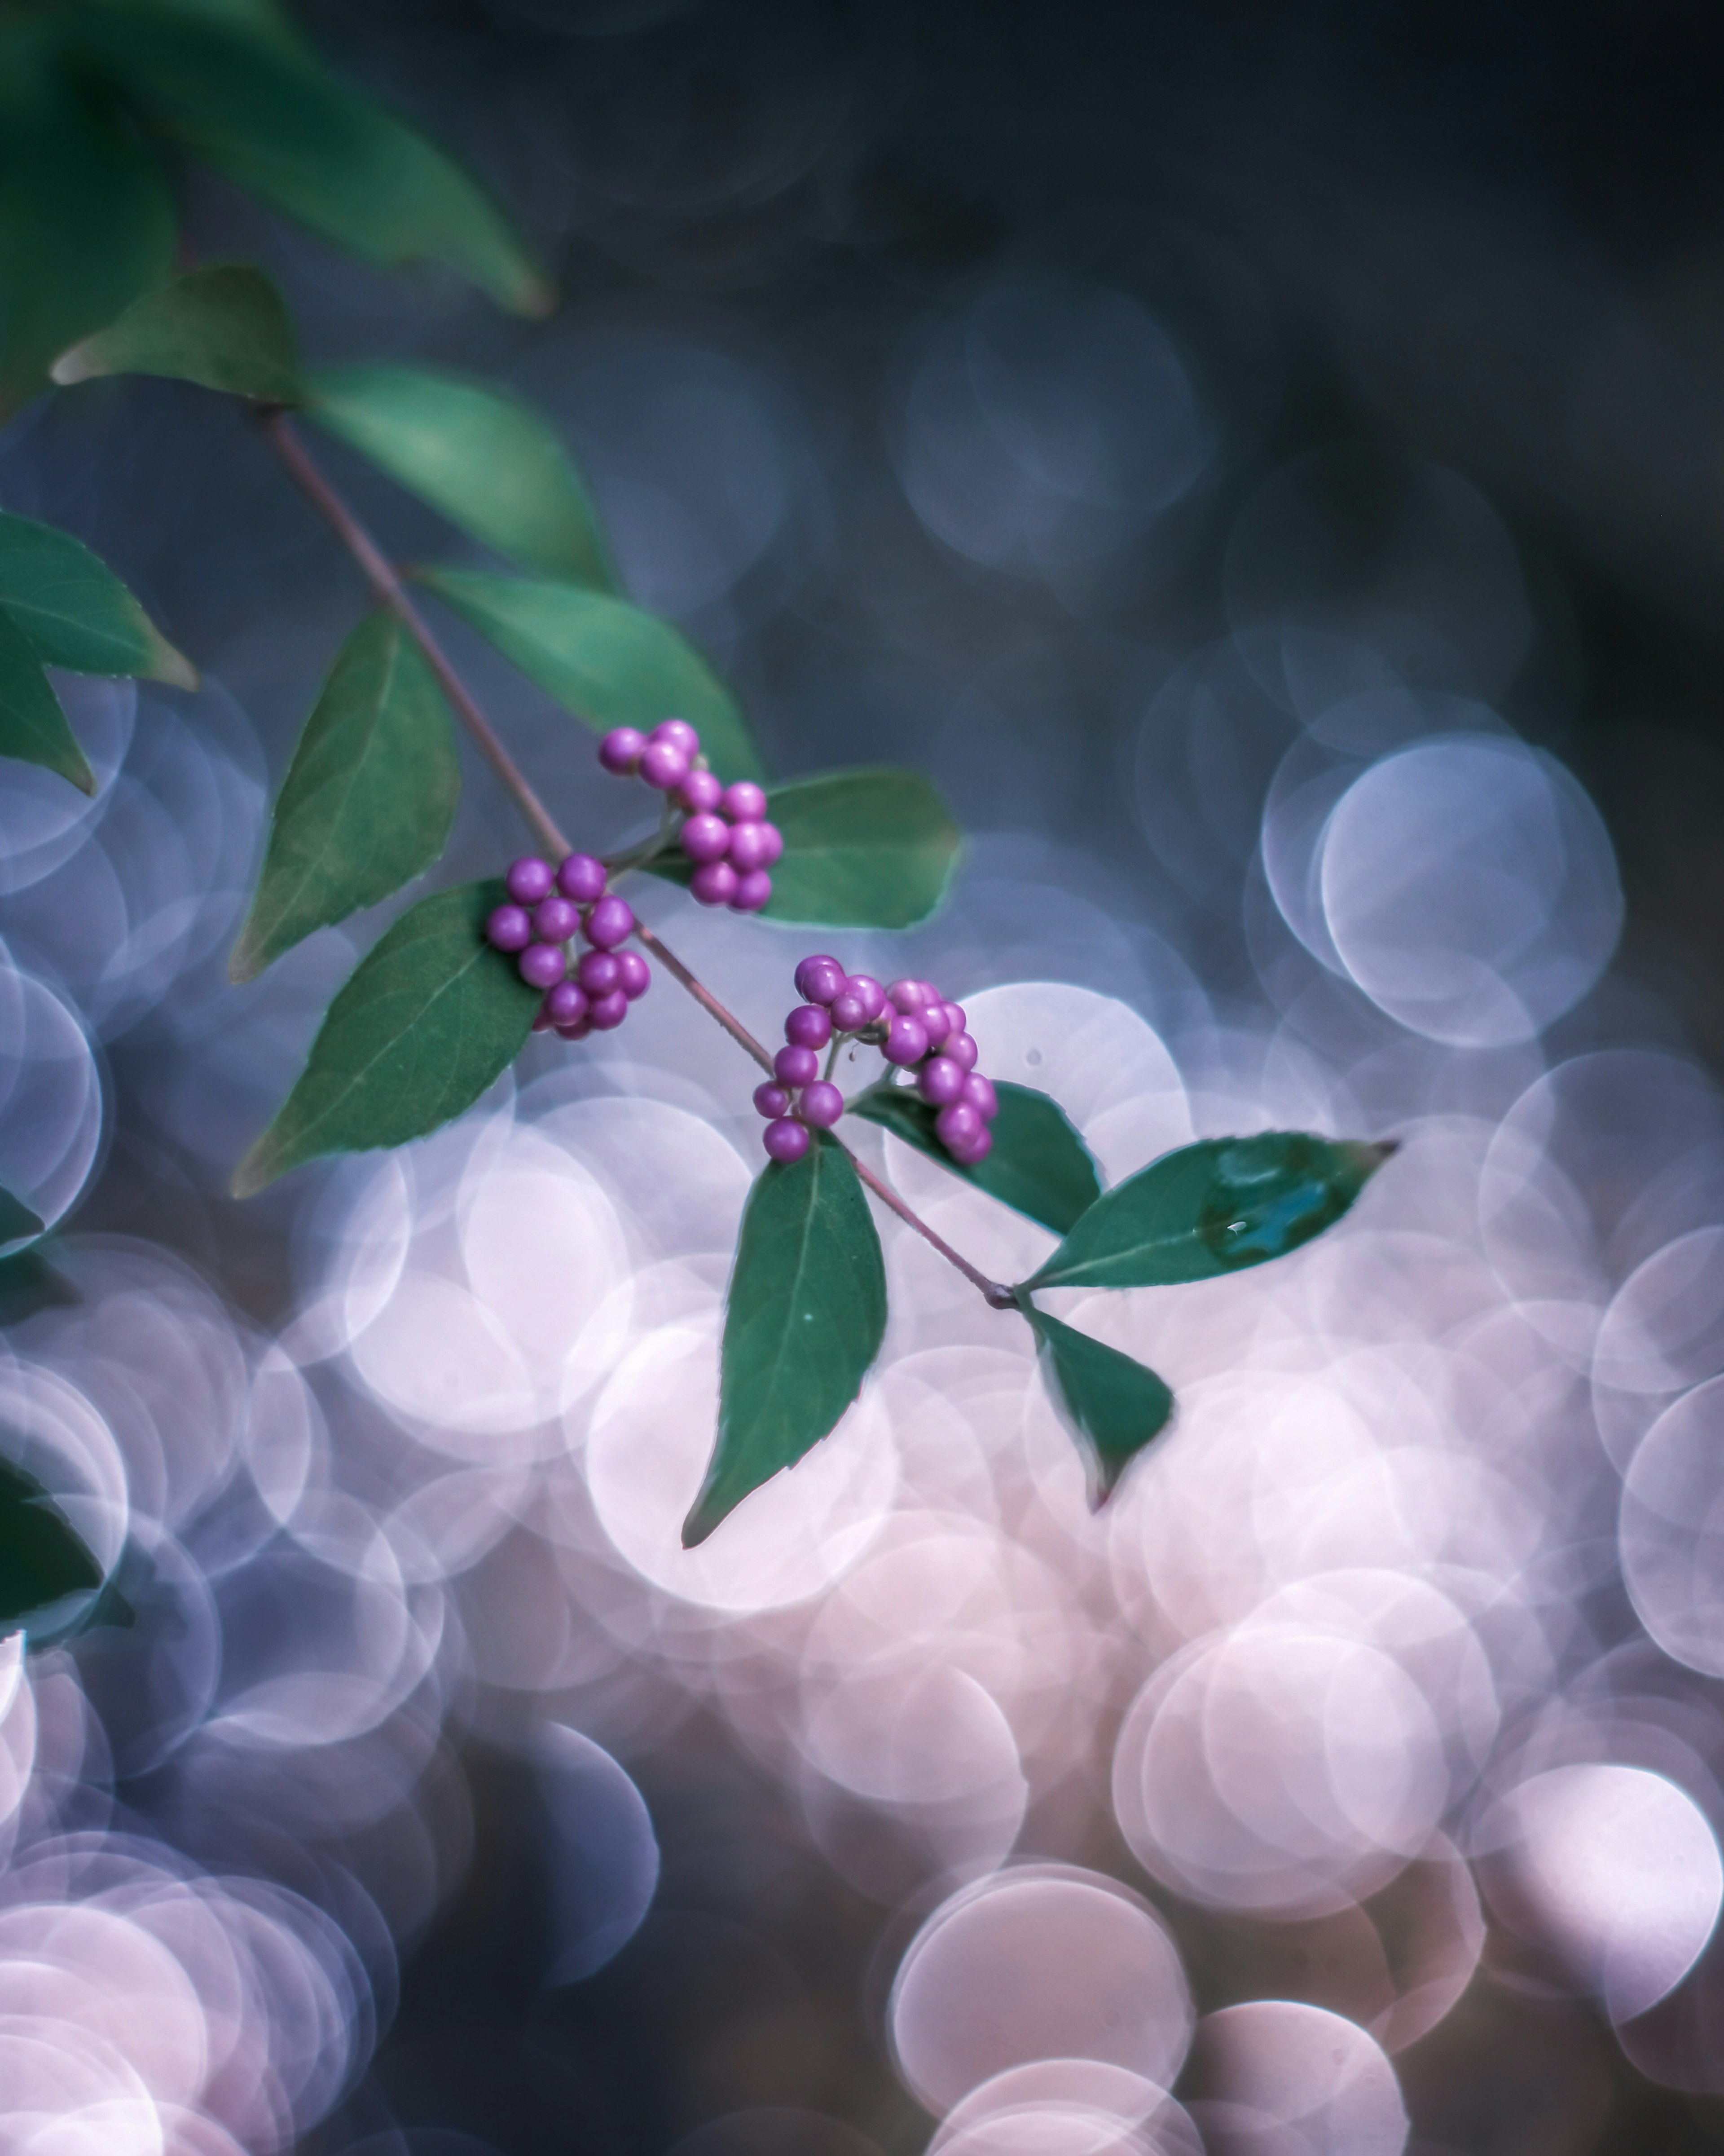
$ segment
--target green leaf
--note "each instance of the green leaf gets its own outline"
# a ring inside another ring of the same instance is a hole
[[[711,764],[726,782],[765,776],[741,708],[705,660],[668,624],[618,599],[559,582],[448,569],[423,569],[416,576],[516,666],[582,722],[601,733],[625,724],[647,730],[666,717],[682,716],[695,726]]]
[[[380,609],[359,625],[342,647],[302,732],[277,800],[259,887],[228,970],[236,983],[249,979],[307,935],[382,900],[438,860],[447,841],[461,786],[451,715],[428,663],[395,614]]]
[[[897,1086],[888,1075],[846,1105],[848,1111],[879,1125],[958,1176],[1057,1234],[1067,1233],[1101,1193],[1095,1162],[1055,1101],[1039,1091],[1003,1081],[995,1085],[999,1111],[991,1127],[993,1142],[990,1152],[976,1167],[960,1167],[934,1132],[937,1109],[922,1099],[913,1086]]]
[[[252,264],[233,262],[196,269],[137,300],[114,321],[59,356],[52,369],[54,381],[64,386],[100,377],[134,373],[187,380],[211,389],[275,403],[297,403],[304,394],[293,328],[285,301],[271,280]]]
[[[40,765],[64,777],[88,795],[95,792],[95,778],[47,678],[33,644],[3,609],[0,608],[0,755]]]
[[[75,1306],[81,1299],[74,1284],[54,1268],[44,1251],[49,1246],[38,1240],[0,1259],[0,1327],[20,1323],[44,1307]]]
[[[841,1146],[822,1131],[800,1162],[768,1164],[753,1185],[745,1212],[726,1307],[717,1442],[705,1483],[682,1530],[685,1548],[703,1542],[739,1502],[780,1470],[793,1466],[832,1430],[854,1399],[883,1339],[886,1317],[885,1279],[879,1238],[854,1166]]]
[[[50,362],[66,346],[109,321],[172,272],[177,220],[172,195],[156,156],[121,116],[100,86],[77,80],[62,62],[57,23],[47,18],[13,13],[0,18],[0,418],[46,385]]]
[[[613,593],[618,583],[593,503],[562,445],[548,424],[526,404],[480,382],[441,370],[398,365],[365,365],[321,373],[314,377],[309,416],[471,536],[531,571]]]
[[[1118,1350],[1038,1310],[1024,1293],[1018,1302],[1034,1332],[1039,1366],[1050,1401],[1077,1443],[1089,1469],[1091,1510],[1100,1510],[1131,1463],[1169,1424],[1175,1405],[1172,1392],[1155,1372]]]
[[[28,1237],[40,1236],[45,1230],[45,1223],[34,1211],[5,1188],[0,1187],[0,1243],[6,1243]]]
[[[1246,1137],[1205,1140],[1166,1155],[1096,1200],[1026,1287],[1082,1286],[1116,1287],[1184,1283],[1240,1270],[1290,1252],[1333,1224],[1348,1209],[1371,1176],[1395,1150],[1394,1144],[1339,1142],[1301,1133],[1270,1132]]]
[[[871,767],[789,782],[768,792],[768,814],[784,838],[784,852],[772,872],[772,893],[764,917],[823,926],[896,929],[910,927],[929,916],[944,896],[961,849],[960,832],[936,790],[917,773],[887,767]],[[679,856],[669,855],[644,866],[669,880],[686,884],[693,868]]]
[[[64,531],[22,517],[0,513],[0,603],[42,661],[78,673],[113,675],[139,675],[189,689],[198,686],[197,670],[160,634],[126,586],[87,548]]]
[[[524,1045],[542,998],[521,979],[511,961],[484,941],[485,917],[506,896],[500,880],[443,890],[418,902],[391,926],[336,997],[313,1045],[307,1065],[278,1115],[242,1163],[233,1180],[235,1196],[251,1195],[287,1171],[322,1154],[400,1145],[453,1121],[481,1096]]]
[[[0,1633],[31,1628],[33,1621],[49,1614],[54,1630],[64,1614],[55,1608],[74,1593],[94,1592],[103,1584],[100,1567],[39,1481],[13,1463],[0,1460]]]

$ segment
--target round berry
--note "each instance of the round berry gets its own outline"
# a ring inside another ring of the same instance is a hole
[[[679,841],[685,854],[699,865],[712,862],[723,859],[733,837],[731,828],[716,814],[703,812],[690,814],[681,827]]]
[[[772,896],[772,882],[769,874],[764,869],[757,869],[738,876],[736,888],[729,902],[733,910],[741,912],[757,912],[762,910]]]
[[[912,978],[903,978],[890,983],[886,988],[887,999],[896,1010],[906,1015],[918,1016],[928,1003],[925,984]]]
[[[761,1116],[769,1120],[786,1116],[791,1105],[791,1095],[783,1086],[767,1081],[756,1087],[752,1096],[754,1106]]]
[[[962,1033],[967,1030],[967,1015],[962,1005],[947,1000],[943,1006],[952,1032]]]
[[[546,995],[544,1009],[550,1021],[559,1027],[575,1025],[586,1017],[589,1006],[589,998],[582,987],[570,980],[565,980],[554,984]]]
[[[582,954],[576,970],[576,978],[582,990],[590,997],[594,998],[610,993],[620,986],[620,964],[618,959],[608,952],[593,950]]]
[[[869,1022],[867,1000],[854,991],[848,979],[831,1000],[829,1007],[834,1025],[837,1030],[848,1033],[858,1030]]]
[[[617,969],[617,985],[631,1003],[643,995],[650,985],[650,970],[644,957],[638,952],[627,951],[617,952],[614,961]]]
[[[690,813],[708,814],[717,809],[724,791],[721,781],[711,770],[691,768],[679,785],[674,797],[677,803]]]
[[[887,1061],[902,1067],[919,1063],[928,1050],[926,1031],[917,1019],[900,1014],[891,1019],[883,1051]]]
[[[844,1111],[844,1098],[838,1086],[824,1081],[817,1081],[803,1088],[796,1113],[803,1122],[816,1128],[829,1128],[837,1122]]]
[[[533,932],[539,940],[550,943],[564,943],[575,934],[581,923],[580,910],[571,901],[559,895],[554,895],[540,901],[533,911]]]
[[[622,1024],[629,1008],[627,998],[620,989],[617,989],[591,1002],[587,1019],[594,1029],[601,1030],[613,1029]]]
[[[531,1030],[535,1033],[552,1029],[553,1024],[542,1004],[532,1020]]]
[[[828,1005],[845,984],[844,971],[835,959],[825,954],[813,954],[802,960],[795,970],[794,984],[798,993],[810,1003]]]
[[[511,863],[505,875],[505,884],[510,897],[521,905],[531,906],[548,896],[553,887],[554,877],[549,864],[536,857],[522,857]]]
[[[505,905],[495,908],[487,917],[485,932],[487,939],[497,950],[511,953],[523,951],[532,939],[532,921],[526,911],[518,905]]]
[[[560,1038],[569,1042],[578,1042],[588,1037],[593,1029],[590,1016],[584,1016],[572,1025],[556,1027]]]
[[[881,1015],[885,1008],[885,993],[880,983],[872,977],[862,973],[849,977],[847,985],[850,992],[861,997],[866,1007],[866,1023],[871,1023]]]
[[[773,1060],[774,1072],[780,1081],[787,1086],[799,1087],[810,1084],[818,1078],[819,1058],[814,1049],[788,1044],[777,1051]]]
[[[992,1149],[992,1136],[984,1126],[974,1137],[949,1149],[953,1158],[959,1165],[967,1167],[977,1165]]]
[[[690,762],[700,752],[700,737],[694,726],[685,719],[673,716],[659,722],[648,737],[649,743],[665,743],[679,748]]]
[[[721,803],[724,813],[733,824],[757,823],[765,818],[767,808],[766,796],[762,789],[753,782],[738,781],[727,787],[723,793]]]
[[[536,941],[528,945],[517,957],[517,968],[522,979],[536,988],[547,990],[565,976],[566,957],[561,947]]]
[[[596,901],[586,918],[585,932],[588,942],[600,948],[609,949],[623,942],[634,928],[634,917],[628,903],[615,895],[608,895]]]
[[[566,898],[584,905],[598,899],[604,892],[608,875],[603,863],[594,856],[576,853],[567,857],[558,869],[556,880],[557,889]]]
[[[966,1033],[960,1030],[949,1034],[942,1045],[942,1054],[958,1064],[967,1073],[973,1069],[978,1059],[979,1050],[974,1040]]]
[[[935,1125],[936,1135],[948,1149],[969,1144],[982,1131],[981,1119],[973,1106],[961,1098],[942,1107],[936,1116]]]
[[[934,1106],[943,1107],[962,1097],[966,1075],[962,1066],[944,1055],[936,1055],[931,1058],[918,1073],[916,1084],[922,1098]]]
[[[936,1047],[948,1038],[952,1029],[946,1006],[936,999],[924,1005],[916,1014],[923,1027],[931,1048]]]
[[[726,905],[735,894],[738,880],[735,870],[727,861],[720,860],[710,862],[696,869],[690,880],[690,889],[696,901],[706,906]]]
[[[993,1121],[998,1111],[998,1097],[992,1082],[980,1072],[972,1070],[963,1080],[962,1097],[974,1107],[984,1123]]]
[[[806,1125],[787,1117],[782,1117],[767,1123],[762,1136],[765,1150],[774,1161],[787,1163],[798,1160],[806,1153],[811,1142],[811,1134]]]
[[[599,746],[598,757],[602,766],[614,775],[627,776],[634,773],[646,745],[646,738],[637,728],[621,726],[612,730],[604,736]]]
[[[763,822],[757,827],[762,834],[762,843],[764,849],[760,865],[770,870],[782,856],[784,850],[783,836],[777,826],[769,822]]]
[[[639,768],[640,777],[656,789],[669,793],[677,787],[689,773],[689,756],[679,747],[669,742],[650,741],[642,754]]]
[[[786,1040],[790,1045],[817,1050],[828,1045],[832,1035],[832,1023],[829,1010],[818,1005],[804,1004],[795,1008],[788,1014],[784,1026]]]
[[[768,850],[764,835],[767,827],[762,823],[739,823],[724,826],[728,859],[741,874],[746,874],[767,865],[765,856]]]

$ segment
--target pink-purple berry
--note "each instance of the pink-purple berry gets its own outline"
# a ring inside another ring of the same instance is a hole
[[[557,887],[564,897],[585,906],[603,895],[608,875],[603,862],[591,855],[576,853],[569,855],[558,867],[556,878]]]
[[[531,987],[546,991],[564,977],[567,962],[564,952],[558,945],[536,942],[528,945],[520,954],[516,962],[521,977]]]
[[[974,1070],[980,1052],[974,1040],[965,1032],[958,1031],[950,1034],[942,1045],[942,1055],[959,1064],[966,1072]]]
[[[588,1037],[593,1029],[590,1016],[585,1016],[571,1026],[561,1026],[555,1028],[560,1038],[567,1042],[578,1042]]]
[[[654,788],[668,793],[676,788],[689,773],[689,758],[682,749],[672,742],[650,741],[642,754],[639,768],[640,777]]]
[[[739,874],[746,874],[767,865],[765,856],[769,850],[765,835],[768,827],[760,823],[739,823],[722,825],[728,858]]]
[[[590,1004],[587,1017],[592,1027],[602,1030],[610,1030],[621,1024],[628,1013],[628,998],[618,988],[593,1000]]]
[[[777,1051],[772,1062],[776,1076],[786,1087],[798,1088],[809,1085],[818,1078],[819,1058],[813,1048],[788,1044]]]
[[[959,1165],[966,1167],[976,1166],[992,1150],[992,1135],[985,1127],[981,1128],[974,1137],[948,1148]]]
[[[563,943],[569,940],[581,926],[580,909],[568,899],[559,895],[553,895],[540,901],[534,910],[532,918],[533,932],[540,941],[549,943]]]
[[[887,1061],[896,1065],[906,1067],[919,1063],[926,1054],[929,1044],[925,1029],[916,1018],[900,1014],[894,1016],[890,1024],[883,1052]]]
[[[906,1015],[918,1015],[926,1004],[925,985],[912,978],[902,978],[889,983],[886,989],[887,999],[897,1011]]]
[[[834,958],[824,954],[814,954],[804,958],[796,968],[793,983],[798,993],[810,1003],[829,1006],[846,983],[844,969]]]
[[[648,737],[649,743],[665,743],[680,749],[685,757],[691,761],[700,752],[700,737],[693,725],[683,718],[673,716],[661,721],[652,730]]]
[[[815,1128],[831,1128],[844,1113],[844,1097],[839,1088],[828,1081],[817,1080],[802,1089],[796,1111],[802,1121]]]
[[[947,1149],[968,1145],[982,1130],[981,1119],[976,1110],[969,1102],[961,1098],[942,1108],[936,1118],[936,1132]]]
[[[936,1055],[925,1063],[917,1075],[917,1089],[923,1099],[936,1106],[942,1107],[962,1097],[966,1075],[959,1065],[943,1055]]]
[[[772,896],[772,884],[769,874],[763,869],[757,869],[738,876],[735,890],[729,902],[732,910],[741,912],[757,912],[764,908]]]
[[[732,824],[758,823],[765,818],[767,808],[766,796],[762,789],[754,782],[738,781],[726,788],[722,798],[723,811]]]
[[[544,1014],[550,1023],[560,1028],[575,1025],[586,1017],[589,1008],[589,998],[584,989],[574,981],[567,979],[553,984],[546,995],[544,1006]]]
[[[525,907],[511,904],[495,907],[487,917],[485,933],[491,946],[502,952],[513,953],[523,951],[532,939],[532,921]]]
[[[645,993],[650,984],[651,974],[646,960],[639,952],[625,951],[616,953],[613,961],[617,969],[616,985],[632,1003]]]
[[[549,895],[553,886],[554,876],[549,864],[538,857],[522,857],[511,863],[505,875],[505,886],[511,899],[520,905],[531,906]]]
[[[634,916],[628,903],[613,893],[597,901],[586,916],[585,932],[588,942],[602,949],[609,949],[623,942],[634,928]]]
[[[947,1021],[949,1030],[955,1034],[960,1034],[967,1031],[967,1014],[960,1004],[948,1001],[943,1004],[942,1008]]]
[[[885,1007],[885,994],[882,985],[872,977],[862,973],[849,976],[847,985],[850,991],[862,996],[866,1009],[866,1022],[871,1023],[880,1016]]]
[[[691,814],[710,814],[719,809],[724,790],[722,783],[713,772],[705,768],[690,770],[679,785],[674,798],[678,804]]]
[[[689,886],[692,895],[700,903],[709,906],[728,904],[734,896],[738,883],[736,874],[727,860],[717,860],[695,869]]]
[[[770,822],[763,822],[757,827],[762,834],[762,853],[761,865],[767,869],[772,868],[782,856],[784,850],[783,836],[777,826]]]
[[[952,1029],[946,1006],[936,999],[926,1004],[916,1014],[918,1022],[922,1025],[931,1048],[936,1048],[947,1039]]]
[[[791,1094],[784,1086],[771,1081],[766,1081],[757,1086],[752,1095],[753,1105],[762,1117],[774,1119],[786,1116],[791,1106]]]
[[[765,1149],[773,1161],[788,1163],[798,1160],[806,1153],[812,1141],[810,1131],[805,1124],[788,1117],[780,1117],[768,1123],[762,1135]]]
[[[786,1018],[784,1029],[787,1040],[790,1045],[818,1050],[829,1045],[832,1034],[832,1024],[829,1012],[820,1005],[804,1004],[793,1009]]]
[[[707,864],[724,859],[736,836],[731,826],[717,814],[702,812],[688,815],[680,829],[680,842],[683,853],[698,864]]]
[[[583,953],[577,967],[575,978],[588,997],[596,998],[609,993],[620,985],[620,963],[618,958],[609,952],[594,949]]]
[[[634,727],[621,726],[612,730],[603,737],[598,750],[599,761],[604,768],[616,776],[629,776],[634,773],[647,744],[645,736]]]
[[[995,1090],[991,1081],[980,1072],[972,1070],[963,1080],[962,1097],[973,1106],[984,1122],[991,1122],[998,1113],[998,1104]]]

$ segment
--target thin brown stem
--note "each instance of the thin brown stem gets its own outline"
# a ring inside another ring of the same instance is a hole
[[[965,1260],[847,1147],[844,1147],[859,1178],[892,1211],[959,1271],[978,1290],[991,1307],[1004,1310],[1018,1306],[1011,1287],[993,1281]]]

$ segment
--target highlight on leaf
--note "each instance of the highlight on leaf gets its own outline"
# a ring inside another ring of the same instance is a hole
[[[847,1104],[847,1112],[875,1123],[995,1199],[1060,1235],[1066,1234],[1101,1194],[1095,1162],[1059,1105],[1045,1094],[1008,1081],[994,1082],[998,1111],[991,1126],[993,1150],[975,1166],[961,1166],[939,1139],[934,1128],[939,1111],[912,1086],[900,1085],[889,1074]]]
[[[1035,1336],[1039,1365],[1050,1402],[1077,1444],[1088,1471],[1091,1510],[1099,1511],[1116,1489],[1127,1468],[1170,1424],[1175,1410],[1174,1395],[1157,1373],[1130,1356],[1039,1310],[1022,1291],[1017,1300]]]
[[[188,689],[198,686],[197,670],[162,636],[126,587],[91,551],[68,533],[25,517],[0,513],[0,604],[42,661],[72,672],[116,676],[139,675]]]
[[[295,334],[285,303],[271,280],[252,264],[228,263],[199,267],[141,298],[115,321],[60,355],[52,369],[53,380],[64,387],[100,377],[131,373],[183,379],[211,389],[272,403],[295,404],[304,395]]]

